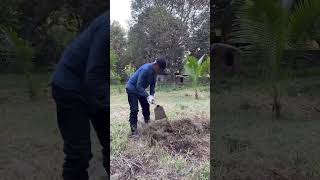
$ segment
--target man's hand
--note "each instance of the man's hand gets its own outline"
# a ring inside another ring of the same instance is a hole
[[[147,99],[149,103],[150,104],[154,104],[154,100],[155,102],[154,97],[155,96],[149,95],[147,98]]]

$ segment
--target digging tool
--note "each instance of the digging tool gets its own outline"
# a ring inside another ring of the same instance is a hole
[[[155,120],[159,120],[167,118],[164,108],[162,106],[155,103],[153,103],[156,107],[154,108]]]

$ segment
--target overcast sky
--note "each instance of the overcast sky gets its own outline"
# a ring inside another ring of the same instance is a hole
[[[130,8],[131,4],[131,0],[111,0],[110,3],[110,17],[111,23],[115,20],[119,22],[125,30],[128,30],[129,26],[128,22],[131,16],[131,10]]]

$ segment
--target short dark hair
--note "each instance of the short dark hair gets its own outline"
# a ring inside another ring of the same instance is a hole
[[[158,64],[161,69],[165,69],[166,67],[166,58],[162,57],[160,57],[156,59],[156,64]]]

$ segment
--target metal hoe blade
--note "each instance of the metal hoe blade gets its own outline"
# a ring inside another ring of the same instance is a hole
[[[166,116],[164,108],[162,106],[154,104],[157,106],[154,108],[155,120],[157,120],[164,119],[168,117]]]

